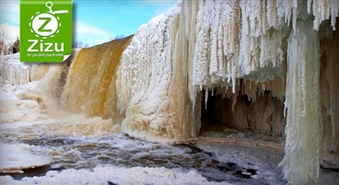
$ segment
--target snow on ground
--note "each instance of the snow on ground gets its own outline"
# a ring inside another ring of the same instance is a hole
[[[226,185],[230,183],[223,182],[219,183],[215,182],[209,182],[203,177],[195,171],[191,171],[187,173],[182,172],[168,169],[164,168],[143,168],[139,167],[129,168],[122,168],[111,166],[98,166],[92,170],[83,169],[79,170],[72,169],[64,170],[60,172],[54,171],[49,171],[46,175],[42,177],[24,178],[21,181],[13,180],[13,178],[9,176],[4,176],[0,177],[0,183],[3,185],[32,185],[30,184],[42,185],[79,184],[104,185],[111,183],[122,185],[137,184],[143,185],[149,184],[170,185],[174,184],[181,185],[208,184],[212,185],[215,184]]]

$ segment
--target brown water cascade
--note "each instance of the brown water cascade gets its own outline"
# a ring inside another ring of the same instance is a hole
[[[105,119],[110,118],[114,118],[121,121],[121,116],[116,107],[117,95],[116,97],[115,81],[116,77],[115,72],[120,60],[120,56],[131,40],[132,36],[115,40],[89,48],[80,49],[77,54],[71,65],[62,96],[63,106],[75,113],[83,113],[89,116],[98,116]]]

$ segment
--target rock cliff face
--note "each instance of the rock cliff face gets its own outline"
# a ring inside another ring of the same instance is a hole
[[[114,122],[121,122],[122,131],[134,137],[161,142],[185,142],[196,139],[202,125],[201,118],[207,115],[225,126],[242,130],[250,129],[254,132],[280,136],[285,136],[285,156],[282,164],[286,179],[296,184],[311,184],[316,182],[323,156],[338,155],[339,151],[339,51],[339,35],[335,24],[338,19],[339,0],[317,0],[299,1],[295,0],[231,1],[209,1],[184,1],[175,5],[170,11],[153,19],[147,24],[141,26],[133,38],[127,38],[80,51],[72,64],[62,98],[65,106],[73,111],[106,118],[112,118]]]

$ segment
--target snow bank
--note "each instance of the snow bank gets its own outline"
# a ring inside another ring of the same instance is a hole
[[[36,155],[31,152],[32,146],[23,144],[10,144],[0,143],[0,172],[5,173],[23,173],[23,171],[22,170],[36,167],[49,165],[52,161],[52,157],[46,156]]]
[[[14,180],[9,176],[4,176],[0,177],[1,184],[5,185],[9,184],[13,185],[38,184],[44,185],[45,184],[53,185],[68,184],[80,184],[103,185],[108,185],[110,181],[110,183],[125,185],[131,184],[138,184],[142,185],[151,184],[166,185],[179,184],[177,185],[200,184],[212,185],[214,184],[227,185],[230,183],[223,182],[219,183],[215,182],[210,182],[200,175],[195,171],[185,172],[176,171],[163,168],[143,168],[137,167],[129,169],[109,166],[99,166],[91,170],[81,169],[83,170],[76,170],[72,169],[64,170],[60,172],[53,171],[49,171],[46,175],[42,177],[24,178],[20,181]]]

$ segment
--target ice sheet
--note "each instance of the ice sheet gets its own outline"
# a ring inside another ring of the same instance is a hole
[[[46,155],[44,156],[40,155],[36,155],[31,152],[32,146],[31,146],[24,144],[10,144],[0,143],[0,172],[4,173],[9,172],[23,173],[23,169],[33,168],[41,166],[49,165],[52,161],[52,158]]]

